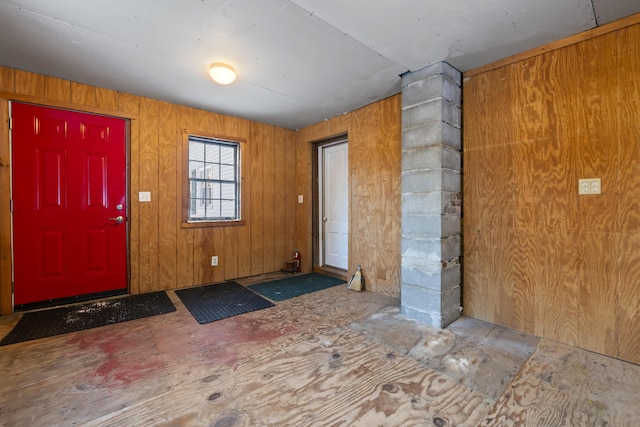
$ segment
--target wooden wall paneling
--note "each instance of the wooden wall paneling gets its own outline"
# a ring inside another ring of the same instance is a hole
[[[214,283],[215,269],[211,266],[211,256],[214,255],[214,235],[215,231],[208,227],[194,228],[193,233],[193,264],[195,284],[199,284]],[[213,127],[214,117],[209,113],[205,111],[196,109],[190,109],[194,126],[188,130],[197,133],[207,135],[215,134],[217,132]]]
[[[283,253],[282,262],[292,259],[296,243],[296,228],[297,220],[296,215],[297,205],[296,170],[297,149],[296,132],[289,130],[285,130],[283,136],[284,156],[283,161],[284,181],[285,183],[282,189],[284,196],[284,227]],[[305,255],[310,257],[310,254]]]
[[[640,252],[640,233],[620,233],[618,248],[619,250],[617,266],[619,284],[618,289],[618,319],[615,330],[617,342],[616,357],[636,364],[640,364],[640,316],[640,294],[639,290],[640,278],[640,263],[637,256]]]
[[[483,153],[486,149],[483,137],[487,131],[489,121],[494,116],[487,114],[486,108],[490,98],[485,88],[489,88],[491,73],[485,73],[463,81],[465,105],[463,111],[465,122],[463,129],[463,139],[465,143],[463,157],[464,172],[462,176],[463,188],[464,243],[463,248],[464,265],[463,286],[463,313],[472,317],[492,321],[494,312],[491,308],[490,289],[487,285],[490,281],[487,275],[483,256],[486,252],[487,245],[484,237],[488,230],[483,230],[480,224],[481,206],[481,192],[478,187],[482,185],[481,177],[484,170],[482,166],[484,157]]]
[[[352,117],[352,133],[349,139],[349,178],[351,182],[350,192],[351,196],[352,216],[349,220],[350,240],[350,254],[349,261],[352,266],[361,265],[367,289],[377,293],[381,292],[377,283],[377,230],[380,219],[375,216],[380,203],[378,190],[380,186],[380,175],[377,169],[381,154],[376,146],[377,138],[375,134],[370,134],[377,129],[377,105],[369,105],[351,113]]]
[[[542,297],[539,284],[544,278],[544,272],[539,268],[534,268],[537,263],[538,253],[545,250],[538,246],[539,241],[537,235],[527,230],[515,227],[508,244],[505,243],[505,237],[503,231],[496,232],[496,243],[488,245],[480,256],[481,262],[485,262],[487,254],[493,254],[495,244],[502,244],[501,253],[491,257],[497,267],[503,258],[502,268],[510,268],[504,274],[512,280],[506,289],[501,286],[497,286],[501,279],[488,280],[488,287],[492,293],[491,297],[500,300],[500,312],[494,314],[495,323],[506,325],[512,324],[514,328],[533,334],[535,333],[539,321],[538,302]],[[466,263],[465,265],[465,277],[467,276]],[[504,294],[509,294],[506,298]]]
[[[348,134],[351,124],[352,119],[350,113],[346,113],[335,117],[328,121],[329,127],[329,132],[330,132],[328,136],[338,135],[346,133]],[[399,97],[401,96],[397,95]]]
[[[286,243],[286,230],[287,228],[286,215],[287,188],[288,184],[286,180],[286,160],[289,155],[287,148],[287,130],[283,128],[274,128],[274,167],[273,174],[274,192],[273,196],[274,202],[274,236],[273,259],[274,263],[272,271],[277,271],[285,267],[286,261],[291,258],[288,254]]]
[[[176,239],[177,251],[177,255],[176,288],[182,288],[191,286],[195,283],[194,276],[194,228],[182,228],[183,216],[183,199],[187,196],[183,194],[183,181],[184,177],[187,172],[184,167],[187,160],[184,157],[185,152],[183,138],[186,136],[182,133],[193,129],[192,110],[191,108],[180,106],[178,109],[178,119],[177,128],[181,134],[176,139],[176,160],[177,168],[176,193],[177,207],[176,205],[177,217],[176,225],[177,233]]]
[[[44,82],[45,76],[21,70],[15,70],[15,92],[16,94],[33,96],[43,98],[45,97],[44,86]]]
[[[129,167],[129,214],[127,223],[129,231],[129,291],[133,294],[140,294],[140,252],[139,211],[138,192],[140,191],[139,178],[140,152],[140,119],[135,119],[129,121],[129,157],[128,161]],[[118,93],[118,110],[139,117],[140,109],[140,100],[138,96],[122,93]]]
[[[228,248],[225,241],[226,238],[225,227],[213,227],[210,231],[212,232],[213,248],[211,255],[215,255],[219,257],[219,264],[215,267],[210,267],[213,274],[212,282],[215,283],[224,282],[226,274],[225,269],[225,259],[233,254],[233,250],[228,251]]]
[[[501,267],[506,264],[512,265],[516,237],[513,233],[515,210],[513,195],[516,185],[513,175],[513,142],[510,135],[512,113],[494,98],[504,99],[510,96],[512,78],[504,69],[465,81],[465,111],[470,117],[463,128],[465,145],[463,153],[464,161],[463,187],[464,241],[463,249],[464,269],[463,297],[465,314],[497,322],[512,315],[519,308],[513,305],[517,295],[516,282],[508,275],[504,275]],[[484,257],[490,250],[493,255],[489,260]],[[490,284],[502,283],[501,290]]]
[[[96,87],[84,84],[73,82],[71,82],[71,102],[74,104],[79,104],[85,106],[89,106],[96,107]],[[114,107],[113,110],[117,110]]]
[[[12,279],[11,230],[10,196],[11,192],[10,177],[10,168],[11,156],[9,142],[9,131],[8,126],[9,114],[8,101],[0,98],[0,315],[9,315],[12,311],[12,294],[11,283]],[[15,71],[10,68],[0,66],[0,91],[13,92],[15,84]]]
[[[577,269],[576,255],[580,249],[574,240],[579,235],[575,233],[559,229],[554,233],[549,229],[530,230],[535,256],[529,260],[529,273],[537,279],[533,281],[536,305],[535,306],[537,322],[534,329],[534,334],[573,345],[578,343],[578,286],[580,281]]]
[[[618,233],[603,232],[593,232],[584,230],[577,234],[573,241],[577,247],[576,254],[577,261],[572,276],[566,276],[567,281],[576,280],[578,289],[577,334],[577,341],[572,342],[565,337],[550,337],[561,342],[578,346],[585,349],[613,356],[617,353],[617,334],[616,329],[620,302],[618,292],[618,272],[614,267],[618,262],[618,254],[620,241]],[[557,300],[562,296],[556,294]]]
[[[576,175],[574,182],[579,178],[602,178],[602,195],[577,196],[578,228],[583,236],[579,241],[583,243],[580,254],[584,263],[574,277],[579,277],[580,292],[578,320],[579,330],[577,346],[609,355],[616,346],[614,333],[617,321],[618,291],[617,273],[609,267],[616,264],[617,240],[617,220],[621,197],[616,189],[620,187],[618,170],[620,157],[615,119],[617,99],[617,79],[611,77],[611,71],[618,68],[618,50],[614,48],[612,54],[603,55],[602,52],[609,52],[619,43],[617,33],[611,33],[565,49],[564,58],[575,56],[581,61],[579,71],[576,75],[580,92],[579,113],[574,115],[575,125],[581,130],[574,146],[576,150]]]
[[[4,99],[0,99],[0,213],[0,314],[7,315],[12,312],[12,264],[11,241],[11,224],[10,201],[11,188],[10,183],[10,162],[11,156],[9,142],[9,114],[8,101]],[[10,79],[3,77],[2,81],[4,86],[9,86]],[[6,76],[4,71],[0,75]]]
[[[176,225],[178,221],[178,212],[182,202],[177,198],[178,174],[178,166],[176,156],[176,142],[179,135],[177,123],[177,106],[164,102],[159,102],[159,109],[158,178],[157,202],[158,206],[158,257],[159,261],[158,270],[158,289],[163,290],[177,288],[177,234],[179,229]]]
[[[618,289],[619,312],[616,326],[617,338],[617,357],[640,365],[640,291],[640,215],[640,122],[637,115],[640,110],[640,77],[637,70],[640,69],[640,27],[636,26],[619,31],[618,58],[616,81],[618,87],[616,112],[613,118],[616,124],[620,157],[618,170],[619,176],[619,203],[617,223],[620,234],[617,257]]]
[[[225,248],[225,227],[212,227],[200,229],[207,234],[210,242],[210,251],[203,254],[203,259],[207,260],[208,271],[206,283],[218,283],[224,281],[225,273],[225,265],[224,261],[227,256]],[[235,135],[230,135],[226,133],[225,119],[224,116],[216,113],[205,112],[207,122],[205,129],[212,133],[226,135],[233,137]],[[219,262],[218,266],[211,266],[211,256],[219,256]]]
[[[224,227],[224,233],[223,237],[224,243],[224,259],[220,259],[224,267],[224,273],[223,280],[228,280],[238,278],[243,276],[239,276],[238,268],[239,264],[239,252],[240,248],[239,241],[239,228],[244,228],[243,226],[235,227],[237,226]]]
[[[303,129],[298,132],[298,136],[300,141],[313,142],[331,137],[333,135],[331,131],[331,121],[323,121],[318,123],[311,125]]]
[[[47,76],[44,76],[44,94],[46,99],[49,100],[71,102],[71,82],[69,81]]]
[[[313,264],[312,249],[312,210],[313,206],[312,201],[312,181],[313,183],[312,171],[313,147],[310,141],[317,140],[323,136],[318,133],[313,133],[313,129],[319,128],[319,126],[315,126],[311,129],[300,133],[296,140],[296,157],[295,172],[296,202],[298,194],[303,196],[303,203],[296,203],[295,214],[296,218],[295,247],[300,251],[301,259],[301,271],[308,272],[312,271]]]
[[[140,101],[140,139],[138,164],[139,181],[138,179],[139,191],[148,191],[151,195],[151,202],[139,203],[138,219],[139,235],[139,266],[140,278],[139,283],[141,293],[152,292],[158,290],[159,242],[159,226],[158,219],[160,198],[158,188],[159,126],[159,101],[142,97]]]
[[[570,102],[565,102],[566,93],[576,86],[570,72],[566,74],[565,69],[575,72],[576,63],[558,58],[557,51],[549,54],[529,59],[522,67],[516,82],[519,91],[514,91],[514,103],[523,107],[518,114],[526,120],[519,120],[518,139],[514,152],[515,167],[518,172],[518,195],[525,198],[525,203],[519,203],[517,227],[525,229],[530,233],[533,257],[529,259],[528,272],[539,279],[533,281],[533,293],[536,297],[534,333],[571,344],[577,343],[577,312],[578,282],[575,277],[575,252],[573,248],[572,231],[576,226],[577,183],[574,165],[577,161],[575,146],[575,133],[570,114],[575,111]]]
[[[224,256],[219,259],[222,274],[221,281],[227,280],[233,278],[237,278],[238,252],[238,240],[237,227],[225,227],[222,229],[221,238]],[[223,134],[231,136],[234,138],[240,138],[238,134],[238,124],[239,120],[233,117],[220,115],[218,114],[220,122],[219,126]],[[242,183],[241,190],[242,192]]]
[[[236,227],[229,227],[235,230],[228,233],[231,237],[236,236],[237,256],[236,266],[237,272],[233,277],[246,277],[251,276],[251,186],[254,181],[251,176],[251,145],[250,138],[251,126],[249,121],[238,119],[237,126],[237,136],[246,141],[243,146],[241,152],[243,166],[241,170],[242,179],[241,186],[241,193],[242,214],[245,222],[244,225]],[[230,275],[232,270],[228,270]],[[230,278],[228,274],[226,278]]]
[[[394,297],[400,297],[401,232],[401,96],[393,96],[375,104],[378,108],[377,128],[375,146],[380,154],[376,168],[379,172],[380,181],[377,190],[379,201],[376,206],[375,215],[377,219],[376,252],[376,280],[379,293]]]
[[[5,67],[0,66],[0,91],[13,92],[15,91],[15,70],[11,68]]]
[[[263,133],[262,145],[263,147],[263,197],[262,201],[264,214],[263,219],[264,230],[263,237],[263,268],[265,273],[277,271],[275,265],[275,240],[283,237],[275,234],[275,195],[276,191],[275,184],[275,178],[276,170],[279,166],[279,162],[275,157],[275,126],[262,125]]]
[[[577,196],[579,221],[578,228],[582,230],[614,232],[617,227],[616,221],[620,199],[617,189],[620,188],[619,175],[619,150],[616,118],[618,105],[618,79],[611,77],[611,71],[618,68],[619,56],[616,48],[612,54],[602,55],[619,44],[617,33],[611,33],[593,40],[567,48],[564,57],[566,61],[575,56],[580,67],[577,73],[567,67],[562,74],[571,76],[578,81],[579,86],[566,95],[572,97],[579,94],[582,102],[578,103],[578,114],[571,115],[564,121],[571,125],[562,128],[578,128],[579,135],[573,145],[576,151],[576,174],[571,192],[574,196],[578,178],[601,178],[602,194],[595,196]]]
[[[313,207],[312,200],[308,197],[312,197],[311,177],[313,168],[311,166],[312,158],[309,159],[309,169],[303,166],[306,161],[306,155],[313,155],[312,150],[308,148],[314,134],[313,129],[317,128],[319,124],[315,124],[297,131],[295,137],[295,149],[291,152],[294,157],[294,161],[290,163],[293,167],[293,180],[294,196],[294,212],[288,214],[296,218],[293,233],[293,241],[290,248],[287,260],[292,258],[294,249],[299,249],[301,257],[301,269],[304,271],[312,271],[314,262],[313,255],[312,223]],[[305,196],[305,181],[308,177],[309,181],[309,196]],[[297,201],[299,195],[303,195],[303,203],[299,204]],[[310,204],[308,214],[306,208],[306,204]],[[312,216],[308,220],[308,226],[306,215]],[[302,153],[309,149],[309,154]],[[305,176],[307,173],[309,177]]]
[[[221,282],[230,277],[234,278],[238,276],[230,276],[226,269],[230,264],[237,274],[237,239],[228,240],[229,234],[227,229],[232,227],[215,227],[219,229],[214,231],[214,255],[219,255],[219,265],[213,268],[214,282]],[[237,121],[235,118],[215,113],[210,113],[210,127],[217,133],[228,136],[233,139],[238,138],[237,133]],[[232,234],[237,235],[237,233]]]
[[[102,108],[117,111],[119,107],[119,92],[111,90],[102,88],[96,88],[96,106]],[[137,110],[135,113],[138,114]]]
[[[640,129],[637,121],[639,80],[637,73],[640,44],[640,26],[636,25],[532,57],[464,79],[464,143],[465,313],[566,343],[627,360],[638,360],[638,346],[630,343],[638,332],[637,319],[638,247],[640,183],[640,150],[634,142],[640,140]],[[578,178],[602,178],[602,195],[577,196]]]
[[[251,275],[257,275],[264,273],[264,231],[263,188],[263,141],[262,128],[259,123],[252,122],[250,128],[250,137],[248,144],[250,152],[250,172],[252,179],[249,195],[251,199],[251,255],[250,259],[251,269]]]
[[[215,282],[215,271],[216,267],[211,266],[211,256],[216,255],[215,234],[223,228],[217,227],[203,227],[201,228],[194,228],[194,244],[193,249],[194,257],[193,261],[194,265],[194,276],[195,284],[206,284]]]

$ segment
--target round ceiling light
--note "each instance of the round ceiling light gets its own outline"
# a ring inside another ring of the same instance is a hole
[[[212,79],[216,82],[224,85],[232,83],[236,78],[236,74],[234,68],[226,64],[220,63],[213,63],[209,69],[209,73]]]

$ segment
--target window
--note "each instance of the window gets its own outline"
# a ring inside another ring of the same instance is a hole
[[[241,219],[240,198],[240,142],[214,138],[188,135],[188,202],[186,219],[188,223],[230,221],[237,221]]]

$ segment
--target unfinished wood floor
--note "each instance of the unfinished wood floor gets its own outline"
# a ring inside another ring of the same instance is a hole
[[[276,307],[200,326],[172,292],[167,292],[178,309],[173,313],[0,348],[0,426],[11,426],[249,426],[633,426],[640,420],[640,366],[630,364],[464,317],[443,331],[401,318],[397,300],[369,292],[355,293],[340,286],[277,303]],[[20,315],[0,318],[0,337],[7,333]]]

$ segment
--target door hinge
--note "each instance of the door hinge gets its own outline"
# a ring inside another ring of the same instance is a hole
[[[13,212],[14,210],[14,206],[13,201],[14,200],[10,199],[10,212]]]
[[[9,130],[12,130],[13,128],[13,120],[11,116],[9,119]]]

